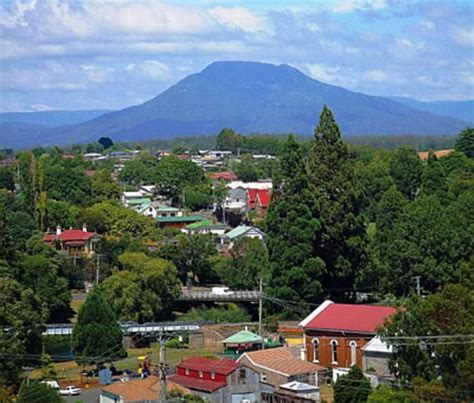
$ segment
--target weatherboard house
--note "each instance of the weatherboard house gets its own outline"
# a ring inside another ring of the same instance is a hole
[[[88,231],[85,223],[81,229],[76,229],[62,230],[61,226],[58,225],[55,233],[48,233],[43,236],[43,240],[44,242],[53,246],[58,250],[73,256],[83,255],[87,255],[89,256],[94,253],[95,245],[102,237],[96,233]]]
[[[377,330],[392,315],[396,313],[396,309],[389,306],[359,305],[353,304],[341,304],[326,300],[298,325],[304,329],[304,347],[307,360],[331,368],[350,368],[353,364],[363,368],[363,347],[376,336]]]

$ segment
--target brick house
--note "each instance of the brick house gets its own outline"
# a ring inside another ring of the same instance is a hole
[[[216,359],[201,357],[192,357],[182,361],[176,368],[176,375],[169,376],[167,380],[191,390],[191,394],[200,396],[210,403],[225,403],[244,402],[253,403],[259,401],[260,391],[259,374],[252,369],[246,366],[239,366],[237,362],[229,359]]]
[[[304,331],[304,340],[306,359],[313,362],[329,368],[341,367],[346,368],[356,364],[363,368],[362,349],[376,334],[377,330],[384,322],[388,318],[396,312],[395,308],[388,306],[358,305],[352,304],[340,304],[327,300],[318,307],[306,318],[300,324]]]

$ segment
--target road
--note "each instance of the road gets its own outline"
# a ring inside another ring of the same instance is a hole
[[[99,386],[98,388],[88,389],[83,389],[81,394],[78,396],[65,397],[65,401],[68,403],[76,403],[80,402],[85,403],[95,403],[99,402],[99,398],[101,389]]]

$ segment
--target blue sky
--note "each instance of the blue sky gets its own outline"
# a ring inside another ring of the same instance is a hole
[[[243,1],[141,0],[0,0],[0,111],[25,111],[59,109],[121,108],[148,100],[187,75],[201,70],[214,60],[249,60],[291,64],[315,79],[369,94],[406,96],[428,100],[474,99],[474,2],[450,0],[407,0]]]

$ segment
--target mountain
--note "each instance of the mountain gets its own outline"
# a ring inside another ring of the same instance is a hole
[[[0,124],[7,123],[25,123],[35,125],[40,125],[48,127],[56,127],[80,123],[93,119],[110,111],[111,110],[78,110],[74,111],[52,111],[30,112],[10,112],[0,113]]]
[[[230,127],[242,133],[283,133],[312,134],[323,105],[327,104],[333,111],[344,135],[401,134],[456,134],[468,124],[463,121],[418,110],[386,98],[357,93],[310,78],[291,66],[251,62],[214,62],[199,73],[190,75],[152,99],[140,105],[108,113],[82,123],[52,129],[43,136],[42,144],[61,144],[96,141],[100,136],[107,135],[118,141],[126,141],[217,133],[222,127]],[[5,133],[2,129],[0,139],[0,144]]]
[[[474,100],[458,101],[420,101],[405,97],[389,97],[393,100],[416,109],[428,112],[442,116],[445,116],[465,121],[474,124]]]

